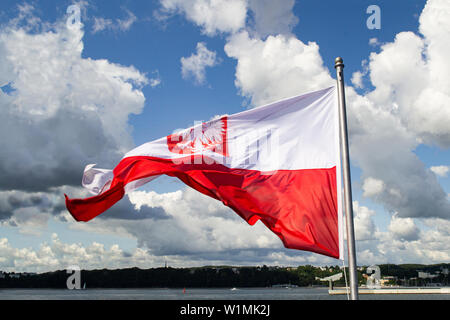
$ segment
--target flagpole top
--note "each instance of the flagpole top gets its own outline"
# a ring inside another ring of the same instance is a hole
[[[337,57],[335,60],[335,68],[340,67],[340,66],[344,67],[343,59],[341,57]]]

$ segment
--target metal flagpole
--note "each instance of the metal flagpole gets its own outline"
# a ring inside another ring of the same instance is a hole
[[[337,71],[337,81],[339,104],[340,139],[341,143],[342,160],[344,191],[344,202],[346,218],[347,232],[348,259],[351,296],[351,300],[358,300],[358,282],[356,266],[356,256],[354,232],[351,183],[348,138],[347,123],[346,108],[344,82],[344,76],[343,72],[344,66],[342,57],[338,57],[335,61],[335,67]]]

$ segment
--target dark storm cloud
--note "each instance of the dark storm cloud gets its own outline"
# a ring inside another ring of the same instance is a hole
[[[146,77],[133,67],[126,67],[103,60],[98,60],[82,57],[84,32],[82,28],[67,28],[65,21],[58,21],[53,24],[44,23],[33,15],[33,6],[27,4],[27,14],[17,18],[12,17],[0,31],[0,91],[0,150],[0,190],[15,190],[31,192],[47,192],[51,189],[66,186],[80,186],[84,167],[89,164],[96,163],[101,167],[111,168],[120,160],[124,152],[133,146],[128,120],[129,114],[137,114],[141,112],[146,101],[141,89],[149,82]],[[20,19],[20,27],[17,23]]]
[[[111,219],[134,220],[143,220],[147,219],[158,220],[165,220],[172,218],[167,214],[163,208],[159,207],[154,207],[142,206],[139,210],[135,209],[134,205],[129,200],[128,196],[125,197],[108,210],[99,216],[99,218],[106,219]]]
[[[0,190],[44,191],[51,188],[65,185],[80,186],[83,171],[86,164],[98,162],[106,166],[113,166],[120,158],[117,145],[111,138],[106,136],[102,129],[102,125],[98,115],[93,112],[83,112],[75,110],[58,110],[52,117],[40,121],[23,118],[6,113],[0,122],[0,135],[7,138],[0,140],[0,148],[2,152],[0,156]]]
[[[7,220],[13,216],[14,211],[23,208],[36,207],[43,211],[47,212],[48,210],[52,210],[53,205],[51,200],[49,199],[48,195],[41,193],[27,193],[19,191],[7,191],[5,192],[0,192],[0,220]]]

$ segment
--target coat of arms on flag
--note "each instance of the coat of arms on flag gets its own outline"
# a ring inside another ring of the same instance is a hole
[[[169,151],[174,153],[187,155],[194,154],[200,154],[207,150],[226,156],[227,156],[227,117],[222,117],[222,118],[205,123],[199,124],[191,128],[183,130],[177,133],[167,136],[167,143]]]

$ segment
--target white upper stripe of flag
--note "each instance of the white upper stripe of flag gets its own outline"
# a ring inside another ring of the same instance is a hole
[[[228,116],[227,121],[227,143],[228,157],[207,149],[197,148],[193,154],[206,156],[231,168],[255,170],[266,172],[278,170],[293,170],[331,168],[338,165],[339,152],[337,134],[338,136],[338,113],[336,87],[331,87],[326,89],[291,98]],[[166,137],[157,140],[144,144],[127,153],[124,157],[143,156],[149,156],[176,160],[186,156],[186,154],[173,153],[169,150]],[[201,124],[190,128],[192,133],[201,132]]]

